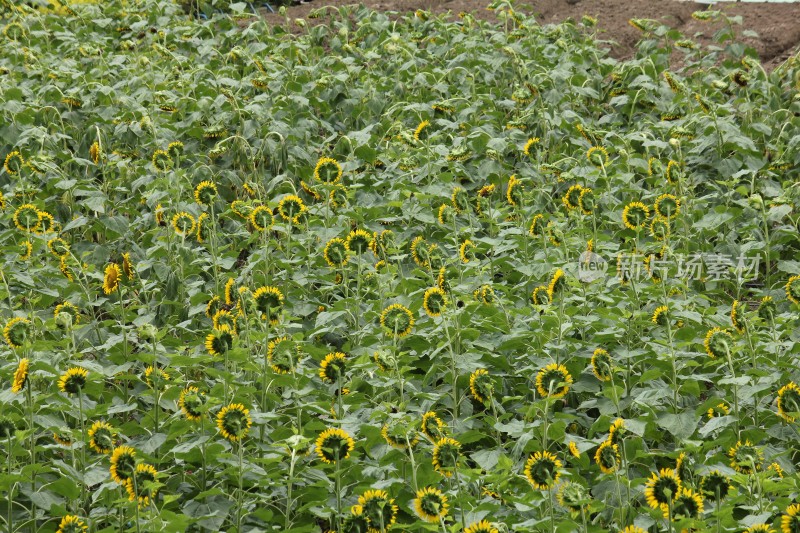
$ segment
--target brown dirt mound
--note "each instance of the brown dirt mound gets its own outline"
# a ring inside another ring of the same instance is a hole
[[[611,55],[617,58],[630,57],[641,33],[627,23],[630,18],[648,18],[662,21],[703,45],[711,44],[714,34],[722,25],[699,22],[691,18],[691,12],[707,9],[707,5],[690,2],[670,0],[538,0],[533,4],[518,4],[517,9],[536,15],[543,24],[560,22],[568,18],[578,20],[585,14],[598,18],[599,37],[611,42]],[[767,68],[774,68],[800,49],[800,3],[720,3],[714,6],[730,16],[740,16],[743,22],[737,29],[740,39],[756,50]],[[489,0],[363,0],[366,6],[379,11],[410,12],[420,8],[437,13],[451,13],[470,12],[478,19],[493,20],[494,14],[486,9]],[[289,19],[306,18],[311,11],[324,6],[336,7],[356,3],[352,0],[315,0],[306,4],[286,8]],[[282,24],[283,16],[265,12],[265,18],[275,24]]]

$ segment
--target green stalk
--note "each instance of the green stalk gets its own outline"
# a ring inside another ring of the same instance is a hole
[[[292,448],[289,473],[287,485],[287,497],[285,511],[285,528],[286,530],[290,529],[290,525],[291,523],[290,518],[292,495],[294,476],[294,471],[296,459],[296,450]]]

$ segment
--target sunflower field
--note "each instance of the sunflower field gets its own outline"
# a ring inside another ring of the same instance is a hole
[[[307,19],[272,25],[232,3],[232,13],[196,21],[170,1],[74,3],[63,16],[22,7],[2,10],[3,51],[0,55],[0,329],[0,532],[385,532],[800,532],[800,57],[766,72],[752,51],[733,39],[736,22],[715,11],[696,12],[695,19],[722,23],[713,47],[704,47],[653,20],[631,19],[642,35],[635,58],[611,58],[590,17],[545,27],[504,0],[489,6],[498,22],[420,12],[388,15],[356,6],[318,9]]]

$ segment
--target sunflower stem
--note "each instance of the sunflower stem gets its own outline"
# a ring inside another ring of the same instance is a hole
[[[201,447],[201,486],[203,493],[206,489],[207,483],[206,460],[206,456],[205,423],[205,413],[201,413]]]
[[[289,531],[291,522],[290,517],[294,476],[294,471],[296,459],[296,450],[292,448],[287,486],[287,495],[285,511],[285,529]]]
[[[341,526],[341,512],[342,508],[341,499],[341,477],[340,468],[339,447],[338,445],[334,451],[335,457],[335,487],[337,506],[337,512],[335,522],[337,527],[336,530],[340,532]]]
[[[132,482],[134,489],[134,498],[133,498],[135,506],[135,520],[136,532],[140,533],[140,515],[139,506],[138,489],[136,475],[136,469],[134,468],[132,475]]]
[[[454,468],[454,473],[456,488],[459,509],[460,519],[462,526],[462,531],[466,531],[466,522],[463,503],[461,487],[460,478],[457,465]]]
[[[242,512],[243,504],[243,444],[240,440],[238,444],[238,493],[237,504],[236,527],[236,532],[241,533]]]
[[[33,407],[32,388],[29,377],[26,389],[26,395],[29,418],[29,424],[30,436],[29,443],[31,459],[31,466],[33,466],[31,476],[31,487],[32,491],[36,492],[36,469],[35,434],[33,416]],[[31,507],[31,515],[34,525],[36,518],[36,506],[32,504]]]
[[[12,523],[11,519],[12,517],[14,485],[11,484],[8,492],[7,511],[7,523],[8,533],[12,533]],[[11,477],[12,467],[12,456],[11,433],[10,430],[6,437],[7,465],[7,474],[9,478]]]
[[[82,387],[78,389],[79,411],[79,420],[81,431],[82,440],[81,453],[81,506],[82,508],[86,501],[86,493],[85,495],[86,487],[85,481],[86,459],[86,446],[85,425],[83,411]]]

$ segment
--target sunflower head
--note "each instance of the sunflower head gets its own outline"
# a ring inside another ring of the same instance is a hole
[[[302,216],[307,209],[301,198],[295,195],[287,195],[280,200],[278,207],[278,213],[284,221],[294,224],[299,224]]]
[[[675,219],[679,215],[681,204],[680,200],[675,196],[671,194],[663,194],[657,198],[654,204],[654,209],[657,216],[664,219],[670,220]]]
[[[731,486],[729,478],[717,470],[713,470],[701,478],[700,485],[701,491],[710,499],[714,501],[722,499],[726,497],[731,489]]]
[[[800,529],[800,504],[793,504],[788,506],[784,514],[781,519],[781,533],[797,533]]]
[[[785,286],[785,291],[787,299],[796,305],[800,305],[800,275],[796,275],[790,277]]]
[[[448,498],[439,489],[432,487],[427,487],[416,491],[416,497],[413,501],[414,509],[418,517],[427,522],[433,523],[437,523],[448,515]]]
[[[383,425],[381,432],[382,436],[389,446],[396,449],[404,449],[413,448],[418,444],[419,440],[415,429],[408,428],[408,425],[400,423],[388,423]]]
[[[340,163],[335,159],[328,157],[322,157],[317,162],[314,169],[314,177],[317,181],[330,184],[338,183],[340,180],[343,172]]]
[[[632,230],[637,231],[644,228],[650,216],[650,209],[644,204],[638,201],[627,204],[623,210],[622,220],[625,227]]]
[[[35,206],[31,204],[23,204],[16,209],[13,218],[14,225],[21,231],[28,232],[34,232],[38,231],[41,224],[41,211]]]
[[[733,340],[732,335],[728,332],[718,327],[715,327],[708,331],[704,340],[704,347],[709,357],[714,358],[725,358],[731,350],[731,344]]]
[[[543,285],[535,288],[532,293],[531,298],[533,305],[537,305],[542,306],[546,305],[550,303],[547,287]]]
[[[172,158],[168,152],[164,150],[156,150],[153,154],[151,159],[153,165],[157,171],[162,172],[166,172],[173,168],[173,162]]]
[[[325,261],[331,268],[341,268],[349,261],[348,252],[348,248],[345,240],[337,237],[329,240],[324,247],[323,254]]]
[[[771,296],[764,296],[761,300],[758,308],[757,313],[760,318],[764,320],[770,320],[774,317],[777,310],[776,304],[774,300]]]
[[[337,428],[328,428],[319,435],[315,443],[315,448],[317,456],[324,462],[330,464],[334,464],[341,460],[349,458],[350,454],[354,449],[355,443],[351,436],[344,430]]]
[[[675,520],[697,518],[703,513],[704,508],[702,496],[696,492],[686,487],[681,486],[673,502],[672,515]],[[666,519],[669,517],[669,511],[667,506],[662,506],[662,510]]]
[[[547,292],[550,302],[553,302],[556,296],[563,292],[566,287],[566,278],[563,270],[559,268],[555,271],[551,277],[548,285]]]
[[[110,473],[113,480],[120,485],[125,485],[128,479],[133,475],[136,465],[136,451],[132,447],[123,445],[115,448],[111,455],[110,464]]]
[[[492,398],[494,390],[494,384],[489,373],[486,369],[481,368],[475,371],[470,375],[469,386],[472,397],[479,402],[485,403]]]
[[[577,200],[577,206],[584,215],[591,215],[595,211],[596,201],[594,193],[591,188],[581,187]]]
[[[591,365],[593,374],[601,381],[606,382],[611,380],[613,373],[613,361],[608,351],[598,347],[594,352],[591,359]]]
[[[79,517],[75,515],[65,515],[59,523],[58,529],[56,533],[85,533],[88,531],[88,527],[84,521]]]
[[[29,378],[29,358],[22,358],[19,362],[13,376],[11,392],[16,394],[22,391],[27,383]]]
[[[272,324],[276,324],[280,317],[284,303],[284,295],[277,287],[271,286],[262,286],[255,291],[252,296],[255,306],[255,308],[262,320],[269,320]]]
[[[398,337],[404,337],[410,333],[414,325],[414,320],[413,315],[409,309],[401,304],[396,303],[390,305],[383,310],[380,319],[380,324],[391,335]]]
[[[760,470],[764,459],[764,455],[762,450],[754,445],[749,441],[743,442],[739,441],[727,452],[730,459],[730,466],[740,473],[747,475],[754,473]]]
[[[358,506],[362,508],[363,514],[367,519],[370,527],[370,531],[382,532],[388,530],[395,523],[399,509],[394,503],[394,499],[390,499],[386,491],[380,490],[368,490],[358,498]]]
[[[179,399],[178,404],[182,412],[187,419],[191,421],[198,421],[203,417],[206,410],[205,407],[207,400],[205,393],[199,391],[198,387],[192,386],[182,389]]]
[[[470,210],[471,206],[469,195],[466,190],[460,187],[455,187],[451,195],[451,202],[453,207],[457,213],[467,212]]]
[[[423,414],[420,424],[420,431],[430,439],[435,442],[437,442],[445,436],[445,429],[446,427],[444,423],[437,415],[434,411],[430,411]]]
[[[800,411],[800,388],[793,382],[789,382],[780,389],[777,394],[777,409],[778,415],[786,421],[791,423],[795,421],[799,415]]]
[[[587,151],[586,155],[588,162],[597,167],[604,167],[608,165],[609,159],[608,151],[604,147],[600,146],[593,146]]]
[[[223,355],[233,347],[233,337],[229,328],[223,326],[223,330],[217,330],[207,335],[205,340],[204,345],[208,353],[213,356]]]
[[[653,473],[651,477],[646,484],[645,493],[645,497],[647,502],[652,508],[657,509],[669,504],[675,500],[681,487],[681,481],[673,469],[663,468],[658,474]]]
[[[231,442],[239,442],[246,436],[252,424],[252,420],[249,413],[249,410],[245,408],[243,404],[238,404],[232,403],[222,408],[218,413],[216,417],[216,424],[218,429],[223,437]]]
[[[663,326],[667,325],[669,318],[669,309],[667,305],[662,305],[655,309],[651,318],[652,323],[656,325]]]
[[[64,374],[62,374],[58,382],[59,390],[68,394],[78,394],[86,384],[88,376],[88,372],[86,369],[78,367],[69,368]]]
[[[614,473],[620,466],[621,462],[621,458],[619,449],[619,445],[615,444],[610,440],[606,440],[598,447],[594,458],[596,463],[602,472],[606,474]]]
[[[565,366],[560,364],[552,363],[544,367],[537,373],[536,380],[536,387],[537,391],[542,397],[549,398],[561,398],[566,395],[569,390],[570,386],[573,382],[573,378]]]
[[[7,173],[11,176],[17,175],[24,165],[25,163],[24,159],[19,151],[15,150],[6,155],[4,162],[4,168]]]
[[[580,200],[579,200],[583,187],[578,184],[570,186],[562,198],[562,202],[568,211],[579,208]]]
[[[291,338],[284,336],[269,341],[267,352],[267,359],[273,371],[279,374],[287,374],[294,371],[300,358],[300,346]]]
[[[126,489],[130,501],[138,501],[139,507],[147,507],[156,496],[159,490],[151,485],[157,482],[158,472],[152,465],[141,463],[136,465],[133,475],[126,480]]]
[[[185,147],[183,142],[179,141],[174,141],[169,143],[167,149],[167,153],[173,158],[177,158],[183,155]]]
[[[578,513],[588,505],[590,501],[590,495],[585,487],[575,482],[567,481],[560,485],[557,495],[557,499],[560,505],[568,510],[572,513]]]
[[[184,211],[175,214],[172,219],[172,225],[175,233],[181,236],[189,236],[194,232],[196,225],[196,220],[192,215]]]
[[[426,313],[431,317],[441,316],[446,308],[448,301],[445,291],[442,288],[438,287],[431,287],[425,291],[423,299],[423,307]]]
[[[98,453],[103,454],[107,454],[111,452],[114,446],[117,435],[113,428],[108,423],[101,421],[96,421],[91,427],[88,432],[89,439],[89,446]]]
[[[616,418],[611,424],[609,428],[609,432],[608,441],[614,444],[621,444],[623,439],[629,433],[625,426],[625,421],[621,418]]]
[[[171,379],[167,372],[160,368],[150,365],[145,370],[144,375],[146,383],[155,389],[160,389]]]
[[[346,355],[341,352],[333,352],[326,355],[320,365],[319,375],[322,380],[327,383],[337,383],[343,378],[346,370]]]
[[[460,443],[454,439],[447,437],[443,437],[434,444],[432,463],[434,468],[437,472],[446,477],[451,477],[454,471],[458,466],[460,454]]]
[[[733,327],[739,334],[743,334],[747,327],[746,318],[743,311],[746,309],[746,305],[742,302],[738,300],[734,300],[731,307],[730,316],[731,323]]]
[[[490,522],[486,520],[480,520],[482,521],[471,523],[465,530],[464,528],[464,533],[499,533],[499,530]]]
[[[524,474],[528,481],[535,489],[544,490],[548,490],[554,486],[558,481],[560,477],[560,469],[562,465],[561,461],[557,459],[555,455],[546,451],[538,451],[529,456],[524,467]]]
[[[28,319],[21,317],[14,317],[8,321],[3,330],[3,335],[6,342],[11,348],[20,348],[30,336],[31,324]]]

